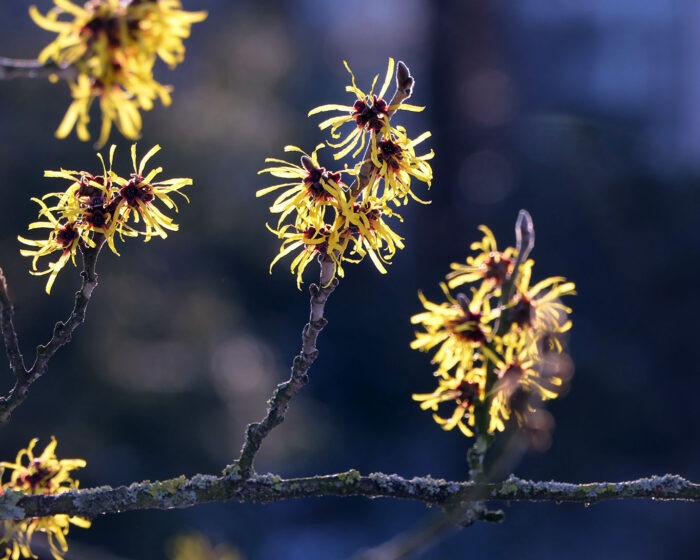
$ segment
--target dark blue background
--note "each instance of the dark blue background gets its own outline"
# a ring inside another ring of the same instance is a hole
[[[270,178],[255,175],[267,156],[282,157],[285,143],[311,150],[323,138],[306,112],[321,103],[348,103],[343,59],[351,63],[362,89],[385,70],[388,56],[406,61],[417,81],[413,103],[428,106],[424,114],[396,116],[414,134],[431,129],[435,178],[428,207],[409,205],[398,228],[407,246],[384,277],[367,262],[351,267],[327,307],[328,320],[309,385],[293,403],[286,422],[266,441],[256,466],[286,476],[329,473],[349,469],[465,479],[466,440],[457,432],[444,433],[410,400],[411,393],[433,390],[429,357],[408,349],[414,332],[408,318],[420,310],[417,289],[434,298],[451,261],[463,261],[481,223],[491,226],[502,245],[512,243],[512,226],[519,208],[531,211],[537,232],[535,277],[563,275],[577,283],[570,351],[577,366],[570,393],[550,406],[558,424],[548,453],[527,455],[511,469],[520,477],[574,482],[627,479],[669,472],[700,480],[697,364],[700,182],[700,3],[654,0],[603,2],[364,0],[351,3],[312,1],[185,2],[187,9],[209,9],[209,20],[194,27],[185,62],[174,73],[160,66],[159,79],[174,85],[173,106],[145,113],[141,154],[157,142],[164,148],[154,162],[165,167],[164,177],[189,176],[196,181],[177,219],[182,229],[165,240],[125,243],[118,258],[105,251],[99,264],[100,282],[84,325],[0,434],[1,457],[9,459],[33,437],[59,437],[59,456],[86,458],[82,487],[217,472],[237,455],[246,423],[261,418],[272,387],[286,377],[308,313],[307,293],[297,291],[286,261],[267,274],[278,243],[264,228],[271,200],[253,196]],[[348,557],[361,548],[377,545],[433,514],[420,504],[355,498],[306,500],[270,505],[215,504],[179,511],[130,513],[97,519],[90,531],[72,530],[74,558],[164,558],[165,542],[182,531],[196,530],[236,545],[246,558],[328,559]],[[74,268],[62,271],[50,297],[43,293],[44,279],[29,277],[16,238],[37,213],[29,198],[64,187],[59,180],[42,178],[43,169],[99,169],[92,145],[52,137],[69,102],[67,85],[20,79],[0,83],[0,188],[0,256],[17,309],[17,324],[26,356],[49,336],[53,322],[67,316],[79,278]],[[425,554],[424,558],[672,559],[697,558],[700,518],[696,504],[628,502],[594,505],[512,504],[502,526],[479,524],[450,537]],[[24,2],[2,5],[0,55],[32,58],[51,37],[31,24]],[[113,134],[118,147],[115,170],[129,173],[129,142]]]

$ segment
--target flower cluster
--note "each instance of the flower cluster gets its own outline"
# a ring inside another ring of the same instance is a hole
[[[142,128],[140,110],[150,110],[157,99],[165,106],[170,104],[170,88],[159,83],[153,76],[154,63],[159,58],[173,68],[184,59],[185,48],[182,40],[189,36],[192,24],[203,21],[207,16],[207,12],[189,12],[182,10],[180,0],[90,0],[80,6],[68,0],[54,0],[55,7],[43,16],[35,6],[30,7],[30,16],[39,27],[57,34],[56,38],[40,52],[38,59],[43,63],[54,63],[62,67],[71,66],[76,69],[76,77],[69,83],[73,100],[56,132],[56,137],[65,138],[74,127],[79,138],[86,142],[90,137],[88,130],[90,106],[98,98],[102,116],[102,125],[98,143],[103,146],[108,139],[113,122],[125,137],[136,140]]]
[[[34,449],[38,440],[33,438],[26,449],[22,449],[17,455],[14,463],[6,462],[0,463],[3,470],[3,479],[5,470],[11,470],[10,480],[2,483],[2,491],[12,490],[30,495],[54,495],[78,488],[79,481],[72,478],[71,471],[87,466],[83,459],[58,459],[55,454],[57,443],[54,437],[39,456],[35,456]],[[47,535],[50,550],[54,559],[61,560],[68,549],[66,538],[71,524],[83,528],[89,528],[91,524],[90,520],[81,517],[59,514],[47,517],[38,517],[22,520],[2,520],[2,535],[0,535],[0,546],[4,546],[4,555],[1,560],[17,560],[21,558],[36,558],[31,549],[32,536],[40,531]]]
[[[318,146],[309,154],[295,146],[287,146],[284,151],[300,153],[301,165],[275,158],[265,159],[272,165],[260,171],[285,181],[260,190],[257,197],[282,189],[269,210],[279,215],[276,227],[267,227],[282,240],[281,247],[271,266],[286,255],[297,252],[291,264],[291,271],[297,276],[297,285],[301,286],[304,269],[318,256],[333,263],[333,273],[324,283],[344,274],[343,262],[357,263],[367,255],[382,274],[397,250],[404,247],[403,240],[387,223],[393,218],[402,219],[392,208],[405,204],[411,199],[423,202],[410,190],[413,178],[430,186],[432,171],[429,161],[433,156],[433,152],[417,156],[415,147],[431,135],[428,131],[411,140],[404,127],[390,125],[390,118],[396,110],[419,111],[423,108],[402,103],[410,95],[413,82],[404,63],[399,63],[396,74],[397,92],[392,103],[384,100],[395,68],[394,59],[389,59],[387,74],[380,90],[375,93],[376,77],[368,94],[356,87],[354,76],[346,62],[352,85],[346,89],[357,97],[353,105],[324,105],[310,111],[309,116],[323,111],[340,110],[344,115],[329,118],[319,125],[322,130],[329,129],[332,140]],[[356,162],[339,170],[331,171],[319,164],[318,153],[323,146],[335,150],[334,159],[340,159],[350,155]],[[340,128],[349,122],[352,128],[343,139]],[[351,183],[343,177],[355,178]],[[358,158],[364,148],[365,154]]]
[[[457,427],[469,438],[476,432],[487,434],[505,430],[505,422],[512,418],[526,430],[542,417],[538,407],[541,402],[558,396],[571,371],[563,354],[561,336],[571,328],[570,309],[560,301],[561,297],[575,294],[575,285],[561,277],[552,277],[531,285],[531,276],[534,260],[518,257],[518,249],[514,247],[499,250],[492,232],[482,225],[483,239],[470,245],[475,254],[468,257],[465,264],[455,263],[441,287],[446,299],[443,303],[432,303],[421,292],[419,296],[425,310],[411,318],[411,322],[422,327],[411,344],[411,348],[425,352],[436,350],[432,361],[437,367],[438,387],[430,394],[413,394],[423,410],[432,410],[434,420],[447,430]],[[443,403],[454,407],[449,415],[443,417],[437,412]],[[452,289],[469,284],[469,292],[453,295]]]
[[[167,237],[167,231],[176,231],[179,226],[155,204],[160,203],[170,210],[177,211],[177,207],[170,195],[175,191],[188,201],[180,189],[193,183],[190,178],[177,178],[154,181],[163,168],[158,167],[146,172],[146,164],[161,148],[156,144],[138,163],[135,143],[131,149],[133,170],[128,179],[120,176],[111,169],[116,146],[110,147],[108,165],[101,154],[97,154],[103,166],[100,174],[62,169],[58,171],[46,171],[45,176],[65,179],[71,182],[65,191],[48,193],[41,198],[31,198],[40,206],[39,221],[30,224],[29,229],[46,229],[50,231],[47,238],[36,240],[18,236],[19,241],[33,248],[20,250],[23,256],[32,257],[32,274],[39,275],[49,274],[46,290],[49,294],[58,273],[70,259],[74,265],[77,249],[95,248],[105,242],[116,255],[115,236],[120,238],[142,236],[146,242],[154,236]],[[42,270],[37,269],[38,259],[58,253],[59,257]]]

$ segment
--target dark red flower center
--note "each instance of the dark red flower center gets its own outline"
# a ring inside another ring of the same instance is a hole
[[[318,236],[329,237],[331,231],[331,227],[329,224],[325,224],[319,231],[315,227],[311,226],[306,229],[303,234],[305,239],[313,239]],[[328,253],[328,242],[327,240],[320,243],[308,243],[306,247],[312,247],[315,251],[324,255]]]
[[[120,45],[119,28],[119,18],[115,17],[110,17],[96,16],[82,27],[80,34],[87,36],[89,44],[96,41],[102,36],[105,36],[110,47],[116,47]]]
[[[74,240],[78,237],[78,233],[75,229],[73,224],[67,224],[59,230],[56,237],[57,241],[62,247],[66,248],[70,246]]]
[[[479,384],[466,381],[462,381],[457,390],[459,391],[460,395],[458,399],[459,404],[464,408],[468,408],[478,400],[479,392]]]
[[[132,175],[132,177],[125,186],[120,189],[119,194],[130,206],[138,206],[138,200],[146,204],[152,201],[156,197],[153,193],[153,189],[151,185],[143,182],[143,177],[136,175]]]
[[[386,162],[388,166],[395,170],[399,170],[403,156],[403,150],[399,145],[390,140],[384,140],[378,143],[378,158],[381,160]]]
[[[463,311],[463,315],[458,319],[449,323],[448,328],[452,331],[455,336],[474,343],[481,343],[486,339],[486,335],[482,328],[481,321],[482,314],[473,312],[469,310]]]
[[[101,37],[105,37],[110,48],[119,48],[122,43],[121,31],[125,28],[131,39],[137,39],[137,33],[140,27],[142,18],[128,13],[127,8],[145,3],[141,0],[122,1],[122,5],[115,14],[114,8],[106,8],[104,0],[89,0],[84,7],[88,10],[92,10],[96,14],[80,30],[80,34],[87,37],[88,45],[98,41]]]
[[[34,458],[30,464],[28,470],[29,472],[24,473],[20,478],[23,484],[33,489],[43,485],[56,475],[58,471],[45,467],[47,466],[41,464],[41,460],[38,458]]]
[[[533,320],[534,308],[531,299],[523,294],[521,294],[516,303],[508,309],[507,318],[514,324],[516,324],[521,327],[532,325]]]
[[[102,228],[106,225],[109,220],[109,213],[104,206],[95,206],[86,211],[85,216],[85,221],[92,227],[98,229]]]
[[[352,118],[356,121],[358,127],[377,132],[381,130],[387,121],[388,111],[388,105],[384,100],[374,95],[371,103],[367,97],[365,100],[357,100],[353,106]]]
[[[494,251],[489,254],[489,257],[485,264],[484,278],[490,279],[494,279],[497,284],[501,285],[510,272],[513,264],[512,259],[505,257],[501,252]]]
[[[333,182],[337,184],[341,182],[341,172],[330,172],[322,167],[317,168],[313,167],[308,172],[303,181],[307,188],[309,195],[315,200],[327,200],[333,198],[323,185],[329,182]]]
[[[87,197],[91,198],[104,196],[104,192],[111,186],[111,179],[101,175],[95,176],[87,172],[83,172],[80,179],[80,186],[75,195],[80,198]],[[106,188],[101,190],[98,186],[89,183],[94,183]]]
[[[364,213],[370,223],[370,229],[374,230],[373,224],[380,220],[383,212],[378,208],[371,207],[371,204],[366,202],[362,204],[358,203],[353,203],[353,212],[357,214]],[[359,227],[353,224],[349,224],[347,227],[348,231],[353,235],[361,233]]]

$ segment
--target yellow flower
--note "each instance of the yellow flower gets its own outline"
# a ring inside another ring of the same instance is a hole
[[[389,264],[397,249],[404,249],[403,239],[389,227],[384,217],[395,217],[402,221],[401,216],[392,212],[385,202],[373,196],[369,196],[363,200],[348,207],[338,218],[338,229],[345,231],[347,235],[352,237],[354,242],[352,254],[356,254],[358,258],[354,261],[350,257],[345,259],[353,262],[358,262],[368,255],[379,272],[385,275],[387,271],[384,265]]]
[[[407,135],[404,127],[391,127],[388,120],[397,109],[418,110],[422,108],[400,103],[410,95],[411,78],[406,67],[400,63],[398,74],[402,76],[402,96],[397,96],[395,105],[390,105],[383,99],[394,74],[394,60],[390,58],[383,86],[375,94],[376,75],[368,94],[357,87],[354,75],[345,61],[345,66],[351,76],[352,85],[345,89],[356,96],[355,105],[324,105],[310,111],[309,115],[327,111],[344,110],[346,115],[329,118],[320,124],[321,129],[329,128],[333,139],[341,139],[340,126],[353,121],[357,127],[338,143],[319,144],[310,155],[295,146],[287,146],[284,151],[301,153],[301,165],[274,158],[265,159],[271,165],[258,173],[269,173],[285,182],[258,190],[255,196],[262,196],[281,190],[269,211],[278,215],[277,228],[267,227],[283,241],[279,252],[273,260],[271,268],[280,258],[299,250],[291,265],[292,272],[297,274],[297,285],[301,285],[304,268],[318,256],[334,264],[333,277],[343,275],[343,262],[358,263],[368,256],[376,268],[384,274],[397,250],[404,248],[403,239],[389,225],[392,217],[402,222],[401,216],[390,208],[389,203],[396,205],[406,204],[409,198],[422,202],[411,190],[411,180],[416,179],[431,184],[433,171],[428,162],[433,156],[432,152],[418,156],[414,148],[431,135],[427,132],[412,141]],[[333,155],[336,160],[351,153],[355,158],[367,144],[366,134],[371,136],[369,155],[351,167],[346,164],[342,173],[357,177],[349,187],[341,181],[341,172],[328,170],[318,162],[318,150],[326,145],[340,150]]]
[[[281,179],[294,180],[258,190],[257,196],[261,196],[279,189],[286,189],[277,198],[269,210],[280,215],[276,229],[267,227],[283,241],[279,253],[272,261],[270,269],[283,257],[295,251],[301,250],[291,263],[291,271],[297,275],[297,286],[301,285],[303,272],[316,255],[325,256],[334,263],[335,271],[333,275],[344,276],[342,262],[358,263],[368,255],[377,269],[382,273],[386,273],[385,265],[389,263],[396,251],[404,247],[402,238],[392,230],[386,222],[386,218],[395,217],[401,221],[401,216],[393,212],[382,199],[369,195],[360,201],[355,200],[341,181],[339,172],[329,172],[318,163],[317,155],[320,145],[310,155],[293,146],[286,146],[285,151],[302,152],[301,166],[274,158],[267,158],[268,163],[281,164],[261,170]],[[292,215],[293,223],[283,224]]]
[[[55,7],[50,10],[46,16],[42,15],[35,6],[30,6],[29,14],[32,19],[39,27],[57,34],[57,38],[43,49],[38,56],[39,61],[43,63],[51,61],[61,65],[70,65],[78,61],[89,51],[91,44],[100,43],[97,49],[104,50],[107,42],[107,35],[98,38],[92,28],[97,28],[98,17],[102,15],[103,20],[107,14],[106,10],[114,10],[118,4],[118,0],[95,5],[94,1],[91,6],[81,7],[68,0],[56,0]],[[64,14],[73,17],[73,21],[66,21],[58,19]]]
[[[47,220],[34,222],[29,225],[29,229],[47,228],[52,230],[47,239],[33,240],[18,235],[18,241],[35,249],[20,249],[20,255],[32,258],[32,269],[30,273],[34,275],[41,275],[50,274],[46,286],[46,293],[50,292],[57,275],[70,259],[75,267],[75,256],[80,243],[82,242],[94,247],[94,242],[89,238],[87,229],[76,221],[56,218],[51,211],[42,200],[35,198],[31,199],[42,207],[39,215]],[[50,255],[55,252],[61,252],[60,257],[55,261],[49,263],[45,270],[37,270],[38,259]]]
[[[540,338],[545,335],[563,333],[571,329],[572,323],[568,316],[573,310],[559,301],[561,297],[576,294],[574,283],[566,281],[565,277],[550,277],[530,287],[533,261],[529,260],[521,266],[517,282],[517,290],[514,300],[503,309],[504,317],[518,327],[530,330],[535,338]]]
[[[162,166],[145,173],[145,167],[150,158],[161,149],[159,145],[153,146],[137,164],[136,143],[131,146],[131,155],[134,171],[131,175],[129,180],[119,177],[115,177],[115,183],[121,187],[113,196],[109,207],[117,218],[113,230],[123,234],[133,234],[137,231],[126,223],[131,219],[137,223],[142,220],[146,230],[138,233],[145,236],[144,241],[149,241],[154,234],[163,238],[167,237],[166,230],[177,231],[178,227],[171,219],[153,204],[158,201],[165,205],[167,209],[177,212],[178,208],[169,193],[177,193],[189,202],[187,196],[180,192],[182,188],[194,184],[191,178],[180,178],[168,179],[154,182],[153,180],[162,170]]]
[[[163,105],[167,106],[171,104],[170,88],[157,82],[148,74],[139,76],[120,70],[116,76],[100,79],[83,74],[78,75],[77,79],[69,83],[73,100],[55,134],[59,138],[66,138],[74,127],[79,138],[84,141],[89,140],[90,136],[87,126],[89,122],[89,112],[93,102],[98,98],[102,117],[101,130],[97,145],[102,147],[110,136],[112,125],[116,125],[122,135],[130,139],[138,139],[142,126],[142,119],[139,110],[151,110],[154,99],[160,99]]]
[[[503,251],[498,250],[496,240],[491,230],[482,224],[479,229],[484,235],[481,241],[472,243],[470,247],[474,251],[480,251],[477,255],[467,257],[466,264],[454,263],[450,265],[452,271],[447,275],[448,285],[451,289],[466,283],[485,281],[495,288],[500,286],[513,271],[517,251],[514,247],[509,247]],[[500,292],[493,294],[499,296]]]
[[[422,408],[436,410],[439,403],[455,399],[457,406],[452,416],[445,418],[435,415],[435,421],[448,430],[458,425],[464,434],[470,436],[476,431],[483,435],[505,430],[505,422],[513,417],[535,444],[541,447],[547,443],[548,415],[535,407],[541,402],[558,396],[571,373],[570,362],[562,353],[561,334],[572,328],[568,316],[572,310],[561,303],[559,297],[575,294],[575,285],[561,277],[548,278],[530,287],[533,262],[530,258],[516,267],[518,249],[511,247],[499,252],[493,232],[482,225],[483,239],[470,245],[478,253],[467,258],[466,264],[451,264],[452,270],[447,276],[448,283],[440,285],[448,301],[439,304],[431,302],[419,293],[425,311],[412,317],[411,322],[422,326],[424,331],[417,332],[411,348],[427,352],[437,348],[431,363],[437,364],[436,376],[440,378],[438,390],[428,395],[413,395],[414,400],[420,400]],[[469,283],[474,285],[471,289],[471,300],[464,294],[451,295],[450,288]],[[468,384],[474,384],[483,390],[479,399],[465,397],[475,392]],[[513,289],[508,291],[509,301],[503,301],[502,285],[508,281]],[[492,301],[497,301],[496,308],[492,308]]]
[[[333,156],[339,160],[351,152],[353,158],[360,154],[366,144],[366,133],[389,135],[393,130],[389,123],[389,114],[398,109],[409,111],[421,111],[425,108],[407,104],[390,106],[384,98],[391,82],[394,72],[394,58],[389,58],[388,69],[382,86],[378,93],[373,92],[379,76],[374,77],[369,93],[365,93],[357,87],[354,75],[347,62],[343,62],[351,77],[351,85],[346,87],[346,91],[355,94],[356,100],[353,105],[327,104],[312,109],[308,114],[309,116],[328,111],[344,111],[346,115],[332,117],[320,123],[319,127],[322,131],[329,127],[332,138],[340,139],[341,135],[338,129],[346,123],[354,122],[356,126],[345,138],[330,146],[340,150]]]
[[[411,190],[411,177],[425,183],[430,187],[432,179],[432,168],[428,162],[434,155],[433,150],[422,156],[417,156],[415,152],[415,146],[431,136],[431,132],[425,132],[414,140],[409,139],[404,128],[400,126],[395,128],[393,133],[383,140],[378,140],[376,135],[372,136],[370,156],[375,166],[377,176],[383,179],[384,189],[382,197],[397,203],[401,200],[405,205],[409,196],[414,200],[426,204],[427,202],[420,199]],[[375,196],[379,196],[377,191],[380,181],[375,181],[372,191]]]
[[[143,98],[143,90],[140,91],[142,95],[137,98],[120,84],[92,82],[90,95],[98,98],[102,115],[102,123],[99,137],[96,146],[104,146],[108,139],[111,132],[112,124],[116,125],[120,133],[126,138],[133,140],[139,138],[142,125],[142,118],[138,108],[150,109],[152,105],[139,104],[138,100]],[[57,131],[56,135],[60,138],[66,137],[67,133],[62,135],[63,131]]]
[[[79,481],[72,478],[71,471],[87,466],[83,459],[58,459],[54,453],[58,442],[52,437],[51,441],[38,457],[33,454],[38,439],[33,439],[27,448],[19,451],[14,463],[6,462],[0,463],[0,467],[11,470],[10,480],[2,483],[2,489],[16,491],[31,495],[44,494],[54,495],[78,488]],[[0,536],[0,545],[5,547],[3,560],[16,560],[20,558],[36,558],[31,549],[31,541],[35,532],[43,532],[47,535],[50,551],[55,560],[61,560],[68,549],[66,537],[72,524],[86,529],[92,525],[88,519],[62,514],[45,517],[41,517],[22,520],[2,520],[2,536]]]
[[[290,270],[297,278],[297,286],[300,290],[303,282],[303,273],[305,269],[315,258],[322,257],[330,258],[334,265],[334,272],[331,281],[335,276],[344,277],[344,271],[342,267],[343,258],[351,238],[347,235],[341,236],[329,223],[320,228],[311,226],[301,229],[295,225],[289,224],[277,230],[269,229],[283,240],[279,253],[273,260],[270,266],[270,273],[275,264],[283,257],[299,249],[299,254],[291,261]]]
[[[472,369],[467,372],[460,368],[454,377],[449,375],[443,375],[439,380],[439,387],[431,394],[412,394],[413,400],[420,402],[421,409],[434,411],[433,418],[444,430],[450,430],[457,426],[466,437],[472,437],[475,423],[474,410],[475,405],[484,399],[483,386],[485,375],[484,369]],[[438,406],[443,403],[451,402],[455,402],[455,408],[451,415],[445,418],[437,414]]]
[[[206,18],[207,12],[187,12],[181,9],[180,0],[92,0],[80,6],[68,0],[54,0],[55,7],[43,16],[34,5],[29,8],[30,16],[38,26],[58,36],[38,54],[40,62],[75,67],[78,78],[69,82],[73,101],[56,133],[59,138],[65,138],[75,126],[80,140],[88,140],[89,110],[93,100],[99,98],[103,119],[98,145],[106,144],[113,122],[126,138],[134,139],[139,136],[141,128],[140,110],[150,110],[157,98],[166,106],[170,104],[170,88],[159,83],[153,77],[153,69],[156,59],[161,57],[171,68],[183,60],[185,51],[183,40],[189,36],[191,25]]]
[[[525,333],[509,341],[505,347],[503,357],[486,350],[487,356],[494,363],[497,379],[491,391],[490,424],[489,432],[503,431],[505,427],[504,422],[514,413],[519,425],[524,425],[528,413],[534,410],[533,405],[542,401],[553,399],[559,395],[566,380],[565,376],[557,372],[547,371],[537,357],[533,357],[528,348]]]
[[[146,52],[155,52],[171,69],[184,60],[185,50],[183,40],[189,37],[192,24],[204,21],[207,16],[207,11],[189,12],[182,10],[182,4],[180,0],[132,0],[128,7],[128,22],[138,21],[140,36],[138,37],[146,43]]]
[[[402,240],[384,221],[383,215],[400,217],[389,210],[385,204],[376,199],[369,198],[361,203],[348,204],[341,189],[336,194],[340,199],[340,204],[328,206],[336,213],[333,222],[313,225],[309,222],[299,221],[275,229],[267,227],[283,241],[279,252],[270,265],[270,271],[279,259],[297,250],[301,251],[293,260],[290,267],[292,273],[297,273],[297,285],[300,289],[304,269],[313,261],[315,256],[325,256],[333,262],[335,269],[331,281],[335,276],[344,277],[343,262],[359,263],[368,255],[377,269],[382,273],[387,273],[384,265],[389,263],[396,251],[404,247]]]
[[[472,369],[482,346],[492,335],[492,323],[498,315],[497,310],[492,310],[488,299],[483,291],[474,291],[470,302],[462,293],[457,298],[453,297],[445,284],[441,282],[440,286],[447,299],[444,303],[437,304],[430,301],[419,291],[419,297],[426,311],[411,317],[411,323],[421,325],[426,331],[414,333],[416,337],[410,348],[426,352],[439,347],[431,362],[438,365],[439,371],[448,372],[456,367],[460,371],[468,371]]]
[[[19,241],[33,248],[20,250],[21,255],[32,257],[32,275],[50,274],[45,290],[49,293],[58,273],[70,259],[75,266],[75,256],[78,248],[97,247],[97,236],[103,236],[112,251],[118,255],[114,240],[117,233],[120,238],[143,235],[146,242],[154,235],[166,238],[167,231],[176,231],[178,227],[173,220],[156,206],[156,202],[163,204],[167,209],[177,211],[177,206],[169,194],[176,192],[188,200],[179,190],[193,183],[188,177],[153,181],[162,170],[161,166],[145,173],[145,167],[152,156],[160,150],[160,146],[155,146],[137,163],[136,144],[130,149],[134,171],[128,179],[122,178],[111,169],[116,146],[110,147],[108,167],[100,153],[98,157],[102,164],[102,173],[97,175],[84,171],[61,170],[44,172],[46,177],[67,179],[71,183],[64,191],[49,193],[38,199],[32,199],[40,205],[39,220],[30,224],[29,229],[51,229],[47,239],[33,240],[18,236]],[[55,252],[60,252],[61,256],[44,270],[37,270],[38,259],[50,255]],[[140,231],[131,225],[130,221],[144,223],[144,231]],[[54,206],[49,206],[43,201],[51,198],[58,199]]]
[[[57,275],[70,259],[75,267],[75,257],[77,250],[82,244],[88,247],[94,247],[93,233],[98,232],[108,236],[107,224],[112,217],[105,207],[115,174],[111,170],[114,151],[114,145],[110,151],[108,169],[101,154],[97,154],[102,164],[102,175],[94,175],[85,171],[75,171],[63,169],[59,171],[45,171],[45,177],[66,179],[72,183],[65,191],[45,194],[42,199],[32,198],[41,208],[38,216],[46,220],[31,223],[28,229],[52,229],[47,239],[33,240],[18,236],[18,241],[35,248],[20,250],[21,256],[33,256],[31,273],[35,275],[50,274],[46,287],[46,293],[50,292]],[[38,259],[60,251],[61,255],[58,260],[50,263],[45,270],[37,270]],[[59,201],[50,208],[43,200],[56,197]],[[107,241],[113,252],[117,253],[112,237],[107,236]]]
[[[270,212],[280,214],[278,221],[278,229],[292,212],[297,212],[296,224],[301,227],[310,226],[320,229],[325,223],[326,207],[330,205],[341,206],[347,203],[340,172],[331,172],[320,166],[317,155],[318,150],[324,145],[320,144],[310,155],[295,146],[285,146],[285,152],[301,152],[301,166],[275,158],[266,158],[265,162],[280,164],[260,170],[257,174],[268,173],[277,178],[292,180],[256,191],[256,197],[263,196],[279,189],[286,189],[276,199],[270,208]]]
[[[27,448],[20,450],[17,455],[14,463],[6,462],[0,462],[0,467],[11,470],[11,476],[9,482],[3,483],[3,489],[9,488],[29,494],[54,494],[77,488],[79,483],[71,477],[71,471],[87,466],[84,459],[58,459],[54,453],[57,446],[57,440],[53,436],[50,442],[39,456],[35,456],[34,451],[38,438],[32,439]]]

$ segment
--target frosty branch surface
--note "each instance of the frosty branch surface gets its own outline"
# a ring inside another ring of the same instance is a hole
[[[0,275],[0,323],[2,328],[3,338],[11,368],[16,377],[15,384],[7,396],[0,397],[0,424],[7,424],[12,413],[26,399],[31,385],[47,371],[49,362],[58,350],[70,341],[75,330],[84,322],[87,307],[94,289],[97,284],[96,261],[104,238],[100,241],[96,240],[96,246],[84,249],[82,255],[83,261],[82,284],[75,296],[74,306],[67,320],[58,322],[54,327],[52,338],[44,345],[37,347],[36,355],[33,365],[27,369],[19,349],[18,338],[12,320],[13,308],[7,292],[7,287],[4,275]]]
[[[19,77],[32,78],[46,78],[52,76],[57,76],[61,78],[74,78],[77,74],[76,68],[69,66],[61,67],[53,63],[43,64],[37,60],[31,59],[17,59],[0,57],[0,79],[10,79]]]
[[[419,501],[429,505],[439,505],[461,499],[474,500],[473,496],[481,496],[490,501],[509,501],[572,502],[586,504],[615,499],[646,499],[700,502],[700,485],[677,475],[664,475],[623,482],[598,482],[579,484],[555,482],[537,482],[511,477],[501,482],[481,484],[451,481],[426,477],[407,479],[394,474],[375,473],[364,476],[357,471],[349,471],[332,475],[287,479],[271,474],[255,475],[245,478],[236,473],[223,476],[196,475],[189,479],[183,476],[165,481],[136,483],[115,488],[107,486],[71,491],[56,495],[39,495],[27,496],[10,490],[0,497],[0,519],[20,519],[28,517],[65,514],[91,518],[101,515],[137,510],[183,508],[205,503],[233,501],[256,503],[268,503],[301,498],[333,496],[361,496],[369,498],[383,497]]]
[[[290,378],[277,386],[271,398],[268,402],[269,406],[266,416],[262,421],[248,425],[244,442],[237,465],[244,477],[250,476],[254,471],[253,463],[256,455],[265,437],[278,425],[283,422],[289,403],[294,396],[308,381],[308,372],[318,355],[316,344],[318,335],[327,323],[324,314],[326,301],[339,283],[333,276],[334,272],[334,264],[330,259],[320,258],[321,269],[319,285],[310,284],[310,317],[302,332],[302,348],[300,353],[294,358]]]

